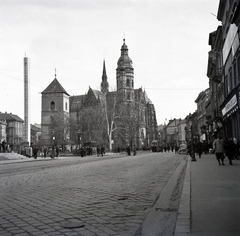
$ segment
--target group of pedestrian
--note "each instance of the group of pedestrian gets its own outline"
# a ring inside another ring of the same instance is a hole
[[[126,154],[127,156],[131,156],[131,149],[130,145],[127,145],[126,150]],[[134,157],[136,154],[136,147],[137,146],[133,145],[132,150]]]
[[[103,145],[97,145],[97,156],[103,156],[105,153],[105,149]]]
[[[1,144],[0,142],[0,153],[3,152],[3,153],[7,152],[8,148],[8,146],[5,140],[3,140]]]
[[[239,146],[236,138],[228,138],[224,141],[222,137],[218,134],[216,139],[214,140],[213,145],[213,152],[215,153],[217,161],[218,161],[219,165],[225,165],[224,162],[225,156],[227,156],[229,161],[229,165],[233,165],[233,159],[238,159],[239,157]]]
[[[59,157],[59,153],[60,151],[58,146],[53,145],[51,148],[49,146],[48,148],[45,146],[40,147],[40,148],[36,146],[32,146],[32,155],[36,160],[39,155],[42,158],[46,158],[48,153],[50,153],[50,157],[52,158]]]

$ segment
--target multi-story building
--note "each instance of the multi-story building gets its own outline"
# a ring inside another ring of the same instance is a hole
[[[207,137],[208,135],[206,121],[207,123],[206,107],[209,102],[210,90],[209,88],[200,93],[195,101],[196,104],[197,102],[197,112],[196,110],[197,118],[196,124],[197,126],[197,130],[199,137],[199,138],[203,143],[203,141],[207,141],[208,137]]]
[[[24,121],[18,116],[11,113],[0,113],[0,120],[5,120],[6,122],[6,143],[11,149],[11,150],[15,151],[19,150],[19,147],[22,142],[23,142],[24,134]]]
[[[209,133],[214,133],[218,132],[225,137],[237,138],[240,141],[240,112],[239,108],[240,102],[240,62],[239,39],[239,23],[240,21],[239,0],[232,0],[230,1],[220,0],[218,10],[217,19],[222,22],[222,26],[219,26],[216,31],[209,34],[209,45],[211,46],[211,50],[209,53],[208,70],[207,74],[209,78],[211,102],[211,104],[207,104],[212,108],[208,115],[207,123],[209,127]]]
[[[225,136],[228,137],[240,139],[240,114],[239,110],[240,86],[240,61],[239,38],[239,31],[238,27],[235,23],[234,17],[237,19],[237,13],[235,12],[239,7],[239,1],[226,1],[220,0],[217,18],[222,22],[222,36],[223,44],[221,49],[222,51],[222,56],[224,80],[224,100],[220,107],[222,112],[223,118],[223,124]]]
[[[179,119],[174,118],[174,119],[169,120],[168,124],[164,127],[165,131],[164,130],[165,135],[164,136],[165,140],[164,141],[164,145],[167,146],[172,147],[179,146],[179,125],[181,122],[182,121],[181,118]]]
[[[179,147],[179,145],[184,144],[186,144],[186,119],[183,119],[182,121],[181,119],[178,125],[178,136],[177,143],[177,147]]]

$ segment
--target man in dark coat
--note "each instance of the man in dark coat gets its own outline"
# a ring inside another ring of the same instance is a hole
[[[38,148],[35,146],[33,148],[33,156],[36,160],[37,158]]]
[[[229,160],[229,164],[232,165],[232,160],[234,159],[235,153],[235,145],[232,139],[230,138],[229,138],[225,141],[224,146],[225,154],[228,158]]]
[[[198,141],[197,144],[197,148],[196,152],[198,153],[199,157],[200,158],[201,158],[203,150],[203,146],[202,142]]]

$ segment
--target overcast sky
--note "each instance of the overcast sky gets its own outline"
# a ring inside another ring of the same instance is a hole
[[[107,75],[111,90],[116,90],[116,69],[124,37],[129,50],[129,55],[133,62],[135,89],[142,87],[155,106],[158,124],[162,124],[167,120],[175,118],[185,118],[189,113],[193,113],[197,108],[195,100],[200,92],[208,88],[207,68],[208,52],[211,48],[208,44],[209,33],[215,31],[221,23],[216,18],[219,0],[0,0],[0,111],[16,114],[24,120],[24,92],[23,59],[25,55],[30,59],[31,123],[41,123],[41,92],[53,81],[56,67],[58,80],[70,95],[79,95],[87,93],[89,87],[99,90],[102,76],[103,62],[105,57]]]

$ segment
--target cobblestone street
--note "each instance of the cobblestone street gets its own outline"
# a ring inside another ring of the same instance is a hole
[[[91,236],[95,235],[104,236],[114,235],[118,236],[122,235],[129,236],[136,235],[148,213],[155,203],[164,187],[180,163],[186,157],[173,153],[142,153],[135,156],[129,156],[89,157],[82,158],[76,157],[71,157],[63,160],[41,161],[0,165],[0,181],[1,191],[0,196],[1,200],[0,205],[0,234],[5,236],[10,235],[18,236],[31,235],[67,235],[71,236],[76,235]]]

